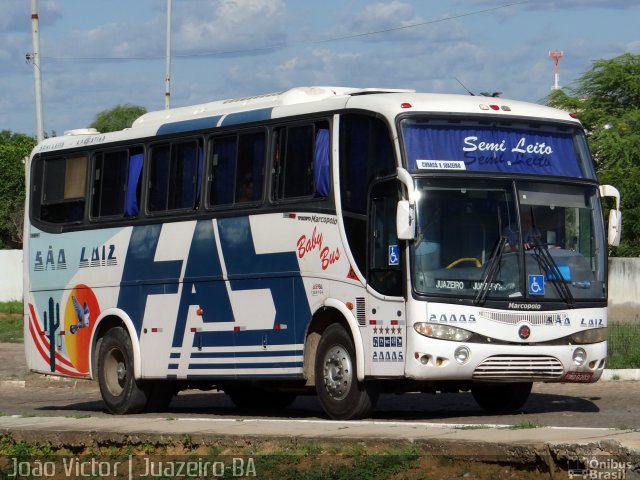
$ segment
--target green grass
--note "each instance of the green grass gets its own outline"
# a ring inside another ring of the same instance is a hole
[[[23,306],[21,301],[11,301],[9,302],[0,302],[0,343],[23,343]]]
[[[246,444],[235,439],[208,444],[206,440],[189,440],[189,449],[184,449],[185,438],[177,439],[166,444],[158,444],[152,441],[137,442],[114,445],[102,445],[98,443],[84,447],[60,445],[53,446],[45,442],[25,442],[15,438],[10,434],[0,434],[0,456],[32,462],[36,459],[55,463],[57,471],[63,472],[64,461],[70,458],[82,461],[121,462],[125,467],[133,458],[132,471],[135,479],[144,467],[142,460],[146,457],[155,462],[163,461],[165,466],[171,461],[216,462],[225,466],[224,478],[238,477],[289,480],[413,480],[467,477],[481,479],[488,479],[508,477],[526,480],[540,478],[540,474],[545,472],[546,465],[535,463],[523,465],[519,462],[511,466],[479,460],[472,460],[465,454],[451,456],[435,455],[428,448],[408,442],[381,442],[360,440],[316,441],[307,442],[303,439],[283,440],[250,440],[252,447],[251,453],[246,453]],[[7,463],[0,462],[0,478],[6,478],[10,469]],[[160,472],[156,478],[172,478]],[[239,465],[244,473],[234,470]]]
[[[540,424],[536,422],[527,421],[525,422],[521,422],[508,427],[506,428],[510,430],[514,430],[531,429],[541,428],[545,425]]]
[[[631,324],[619,325],[609,325],[608,334],[608,357],[606,367],[611,369],[640,368],[640,325],[636,324]]]
[[[10,301],[8,302],[0,302],[0,313],[11,314],[23,314],[23,305],[21,301]]]
[[[23,343],[23,318],[21,314],[0,314],[0,343]]]

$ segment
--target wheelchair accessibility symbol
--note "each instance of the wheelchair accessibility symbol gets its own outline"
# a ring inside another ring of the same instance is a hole
[[[545,295],[544,279],[544,275],[528,275],[528,293],[531,295]]]
[[[395,266],[399,265],[400,262],[399,257],[399,250],[398,245],[389,245],[388,250],[388,265],[391,266]]]

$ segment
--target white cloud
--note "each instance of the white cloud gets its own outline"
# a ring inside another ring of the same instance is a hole
[[[212,54],[225,51],[259,49],[266,46],[282,43],[286,33],[286,7],[283,0],[220,0],[208,2],[185,0],[173,3],[171,38],[172,51],[175,56],[194,54]],[[137,19],[105,23],[90,29],[77,29],[52,46],[51,57],[114,58],[159,58],[164,55],[166,42],[166,11],[157,7],[148,11],[148,18],[144,22]]]
[[[211,3],[212,9],[192,8],[184,8],[189,5],[183,5],[176,12],[176,20],[173,27],[172,42],[175,41],[175,47],[178,52],[215,52],[235,50],[257,49],[282,42],[286,35],[286,7],[283,0],[221,0]]]
[[[339,13],[337,24],[333,36],[363,35],[355,38],[365,41],[380,42],[407,41],[429,41],[433,43],[441,43],[461,38],[462,34],[460,24],[446,16],[435,15],[429,19],[415,13],[413,5],[399,0],[370,4],[362,8],[345,10]]]

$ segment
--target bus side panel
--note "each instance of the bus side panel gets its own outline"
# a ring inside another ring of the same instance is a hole
[[[25,348],[28,366],[31,370],[77,377],[86,377],[90,376],[89,354],[91,337],[101,310],[116,303],[117,290],[122,274],[124,255],[131,229],[108,229],[69,233],[61,235],[48,234],[31,227],[28,251],[25,255],[26,269],[29,276],[29,291],[25,296]]]
[[[89,350],[92,333],[101,311],[117,307],[131,319],[139,340],[142,376],[146,378],[205,378],[302,377],[304,336],[313,313],[330,296],[355,304],[361,285],[354,277],[337,229],[335,215],[273,214],[180,222],[52,235],[40,232],[32,239],[29,260],[31,283],[28,311],[30,367],[36,371],[83,377],[89,376]]]

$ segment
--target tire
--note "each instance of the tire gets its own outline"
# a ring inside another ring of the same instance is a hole
[[[237,388],[230,388],[224,391],[230,398],[234,405],[242,410],[255,411],[263,411],[284,409],[290,406],[296,398],[296,394],[287,392],[282,392],[266,390],[260,388],[242,387]]]
[[[101,342],[98,360],[98,381],[102,397],[109,411],[114,414],[125,414],[136,413],[144,411],[148,402],[148,390],[136,381],[133,370],[133,354],[131,341],[127,332],[121,327],[115,327],[108,331]]]
[[[339,324],[332,324],[323,333],[317,347],[315,366],[315,386],[319,400],[325,412],[330,418],[338,420],[356,419],[369,416],[375,405],[378,395],[378,391],[374,383],[362,383],[357,380],[355,350],[351,338],[345,329]]]
[[[532,381],[525,383],[518,383],[491,385],[474,385],[471,389],[472,395],[481,408],[488,412],[496,413],[501,412],[507,413],[517,411],[525,404],[529,397],[532,387]]]

